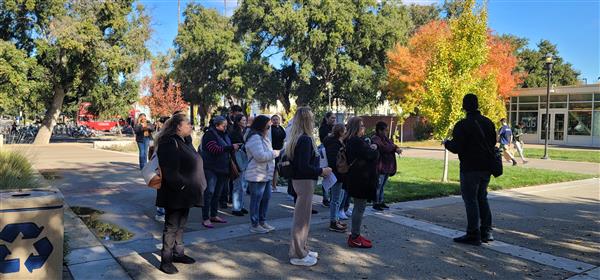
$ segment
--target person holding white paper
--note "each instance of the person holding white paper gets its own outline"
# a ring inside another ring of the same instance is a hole
[[[330,223],[329,230],[337,232],[345,232],[347,229],[347,225],[341,222],[339,214],[341,208],[341,204],[344,194],[342,179],[342,174],[339,174],[336,167],[337,157],[339,152],[343,145],[343,139],[345,132],[345,128],[344,124],[337,124],[333,127],[332,134],[324,139],[324,143],[326,154],[326,158],[328,162],[328,166],[332,168],[333,172],[330,176],[325,177],[323,181],[323,186],[326,192],[330,186],[331,201],[330,199]]]

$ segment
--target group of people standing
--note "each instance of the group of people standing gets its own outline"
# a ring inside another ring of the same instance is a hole
[[[149,156],[147,148],[153,142],[153,149],[158,159],[161,186],[157,192],[157,215],[162,214],[164,218],[162,258],[160,268],[164,273],[173,274],[178,272],[173,263],[195,263],[194,259],[184,254],[183,245],[183,231],[192,207],[202,207],[202,225],[207,228],[214,228],[216,224],[228,223],[218,212],[224,198],[230,197],[233,208],[231,214],[237,216],[250,215],[249,231],[255,233],[268,233],[276,228],[267,223],[267,213],[272,191],[276,189],[278,177],[276,166],[284,154],[291,163],[294,174],[288,180],[296,196],[289,253],[292,265],[309,266],[317,263],[318,253],[309,250],[307,245],[312,209],[312,197],[319,177],[336,176],[336,183],[326,191],[330,209],[330,231],[345,232],[349,227],[340,220],[347,219],[345,205],[351,197],[354,201],[351,229],[347,242],[350,247],[371,248],[372,242],[360,234],[361,225],[367,201],[374,201],[374,208],[382,210],[387,206],[383,203],[383,185],[396,171],[394,154],[401,151],[385,134],[386,123],[377,123],[377,132],[371,139],[366,136],[363,120],[357,116],[352,118],[345,124],[335,124],[335,115],[332,124],[321,131],[325,132],[321,145],[328,158],[328,167],[320,164],[318,143],[313,136],[314,116],[309,107],[299,107],[286,130],[281,125],[281,118],[276,115],[270,117],[262,115],[251,118],[243,115],[240,108],[233,108],[228,116],[215,116],[205,130],[200,144],[197,150],[192,143],[192,127],[186,114],[178,112],[169,118],[161,118],[160,122],[152,126],[142,114],[136,126],[136,140],[140,149],[140,168],[144,167]],[[344,153],[348,170],[339,171],[339,153]],[[250,195],[250,205],[244,208],[244,194]],[[229,193],[223,198],[224,191]]]

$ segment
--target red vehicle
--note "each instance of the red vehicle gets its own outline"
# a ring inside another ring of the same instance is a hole
[[[98,116],[91,113],[86,109],[92,104],[88,102],[84,102],[79,105],[78,115],[76,123],[79,126],[85,126],[91,129],[101,131],[105,131],[109,132],[113,130],[118,130],[119,125],[123,127],[124,123],[120,123],[116,120],[97,120]],[[115,119],[119,119],[118,117]]]

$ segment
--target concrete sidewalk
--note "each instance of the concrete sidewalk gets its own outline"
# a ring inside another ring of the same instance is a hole
[[[367,250],[350,249],[346,244],[347,235],[328,231],[328,209],[319,204],[320,198],[316,196],[314,206],[320,213],[312,216],[309,248],[320,253],[319,265],[309,268],[300,268],[288,264],[289,235],[293,206],[284,193],[273,193],[268,214],[268,222],[277,227],[276,231],[263,235],[252,234],[248,231],[249,217],[233,217],[228,210],[220,212],[229,222],[212,229],[202,228],[199,208],[192,210],[184,238],[186,243],[186,252],[198,260],[194,265],[177,265],[181,272],[174,277],[165,275],[158,270],[162,224],[153,220],[155,191],[145,186],[137,168],[137,155],[92,149],[90,145],[60,144],[30,148],[28,154],[36,158],[35,168],[56,170],[61,177],[52,183],[61,190],[69,206],[86,206],[105,211],[101,218],[134,232],[135,236],[130,241],[118,242],[90,238],[77,218],[69,216],[66,230],[74,249],[67,259],[74,279],[191,279],[199,278],[218,279],[234,278],[255,279],[483,279],[491,278],[508,279],[600,279],[599,205],[599,180],[595,179],[494,192],[490,194],[494,217],[496,242],[480,247],[463,246],[452,242],[450,238],[460,234],[466,224],[461,198],[456,196],[394,204],[391,210],[375,214],[369,207],[362,230],[363,234],[374,241],[374,248]]]

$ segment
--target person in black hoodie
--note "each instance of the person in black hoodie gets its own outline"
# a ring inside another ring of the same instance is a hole
[[[376,192],[378,183],[377,164],[379,153],[375,144],[369,144],[365,138],[365,127],[362,118],[358,117],[353,117],[348,121],[345,139],[347,159],[349,166],[349,170],[344,181],[346,185],[348,193],[354,200],[354,208],[352,216],[352,221],[351,234],[348,239],[348,244],[351,247],[366,248],[372,248],[372,242],[360,235],[363,216],[367,201],[374,201],[376,197]]]
[[[319,139],[322,145],[322,143],[324,143],[325,138],[331,133],[336,120],[336,116],[331,112],[327,112],[321,122],[319,129]],[[322,190],[323,196],[322,203],[324,207],[329,207],[330,203],[329,198],[329,193],[325,191],[325,190],[322,186]]]
[[[467,234],[453,239],[455,242],[476,245],[495,240],[491,234],[492,226],[492,216],[487,197],[487,189],[491,175],[489,163],[489,159],[496,142],[496,131],[494,123],[489,119],[481,114],[478,108],[478,100],[475,94],[467,94],[463,99],[463,108],[466,112],[466,117],[458,122],[453,129],[452,139],[444,141],[445,148],[451,152],[458,154],[460,162],[460,174],[461,194],[465,205],[467,217]]]
[[[203,161],[190,142],[186,142],[184,138],[190,135],[192,130],[189,120],[186,116],[180,114],[174,116],[166,122],[157,138],[156,151],[159,162],[161,181],[161,187],[157,190],[156,206],[165,208],[165,221],[163,231],[160,270],[168,274],[174,274],[179,272],[172,262],[188,264],[195,263],[194,259],[184,254],[183,239],[184,228],[188,217],[190,208],[203,205],[203,193],[207,185],[203,168]]]
[[[239,148],[239,144],[233,144],[226,132],[227,128],[227,120],[221,116],[217,116],[211,121],[211,125],[206,131],[203,136],[199,150],[205,163],[204,166],[207,182],[207,188],[204,194],[204,205],[202,209],[203,221],[203,226],[210,228],[214,228],[213,223],[226,223],[225,220],[217,216],[218,212],[219,200],[222,189],[228,186],[230,171],[231,154]]]
[[[297,195],[297,199],[294,210],[293,222],[291,232],[292,238],[289,251],[290,263],[294,265],[303,266],[311,266],[316,264],[318,253],[309,251],[307,245],[311,217],[312,199],[315,185],[319,176],[328,176],[332,171],[330,167],[319,168],[319,159],[316,152],[315,142],[312,136],[314,125],[314,117],[309,107],[299,107],[295,115],[293,123],[288,140],[285,146],[286,156],[291,160],[293,169],[292,180],[293,189]]]
[[[345,128],[344,124],[336,124],[333,128],[331,136],[326,137],[323,144],[325,148],[328,166],[332,168],[334,174],[338,181],[330,188],[331,199],[330,204],[330,223],[329,230],[339,232],[345,232],[347,228],[347,225],[339,221],[339,213],[344,194],[344,190],[342,189],[343,183],[343,174],[340,174],[337,169],[337,157],[340,150],[343,146],[343,140],[345,132]]]
[[[286,137],[286,133],[284,128],[280,126],[281,122],[280,116],[274,114],[271,118],[272,125],[271,126],[271,141],[273,150],[282,150],[284,145],[284,141]],[[277,192],[278,176],[277,169],[275,169],[271,187],[273,192]],[[276,167],[279,162],[280,156],[275,159]]]

